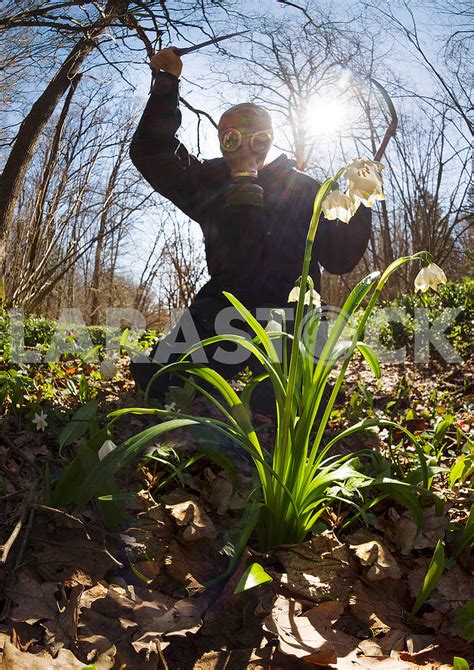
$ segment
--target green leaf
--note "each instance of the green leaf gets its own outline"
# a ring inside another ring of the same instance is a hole
[[[469,455],[461,454],[455,462],[450,471],[449,480],[449,484],[450,488],[453,488],[454,484],[459,481],[462,483],[474,472],[474,457]]]
[[[86,479],[82,486],[76,501],[78,508],[82,509],[92,497],[94,497],[100,489],[104,480],[114,474],[118,467],[128,463],[140,453],[149,443],[170,431],[175,429],[197,424],[199,422],[188,419],[176,419],[148,428],[137,435],[128,439],[127,441],[118,446],[111,452],[91,470],[89,471]]]
[[[134,500],[140,491],[138,490],[127,492],[120,492],[104,495],[98,496],[98,500],[106,502],[121,502],[125,501]]]
[[[62,474],[54,490],[50,495],[52,507],[64,507],[72,503],[77,504],[78,500],[82,493],[84,483],[90,475],[99,465],[97,453],[104,441],[110,437],[107,429],[102,429],[94,434],[87,444],[80,444],[76,456]],[[113,477],[113,473],[104,473],[103,477],[96,482],[96,489],[93,495],[103,494],[103,499],[98,501],[98,508],[109,530],[118,531],[120,523],[125,519],[125,509],[121,503],[118,486]],[[109,495],[108,500],[105,494]]]
[[[472,544],[474,541],[474,504],[471,507],[469,516],[461,538],[458,540],[453,548],[451,556],[453,559],[457,559],[464,550],[465,547]]]
[[[121,349],[125,349],[129,343],[129,328],[125,328],[122,333],[120,339],[120,347]]]
[[[380,366],[378,360],[374,351],[370,346],[363,342],[358,342],[356,346],[363,356],[370,367],[374,375],[379,380],[381,376],[381,371]]]
[[[96,415],[98,404],[97,400],[92,400],[79,408],[72,417],[69,423],[64,427],[59,436],[60,455],[65,447],[69,445],[77,439],[83,436],[87,431],[89,423]]]
[[[465,659],[458,657],[454,657],[453,662],[453,664],[454,670],[470,670],[470,667],[468,663]]]
[[[262,344],[268,356],[272,363],[279,367],[279,358],[276,349],[268,335],[268,334],[258,321],[244,305],[234,296],[231,293],[224,291],[223,294],[229,301],[244,319],[246,323],[250,326]]]
[[[272,581],[272,577],[266,573],[262,566],[258,563],[252,563],[246,570],[239,581],[234,591],[234,595],[250,589]]]
[[[90,468],[95,468],[98,462],[97,453],[98,450],[108,436],[106,428],[98,433],[90,440],[88,444],[81,444],[78,449],[76,457],[71,462],[62,474],[54,490],[51,495],[51,505],[55,507],[64,507],[76,501],[85,479]]]
[[[384,477],[383,479],[374,481],[374,486],[384,493],[388,494],[403,506],[410,511],[416,523],[418,532],[420,531],[422,526],[423,514],[421,506],[416,498],[414,494],[416,487],[396,480]]]
[[[469,642],[474,642],[474,601],[472,600],[465,603],[458,611],[455,617],[455,625],[465,639]]]
[[[411,611],[411,616],[414,616],[429,597],[435,588],[441,577],[445,568],[445,558],[444,545],[439,539],[434,551],[433,556],[424,579],[422,587],[418,595]]]

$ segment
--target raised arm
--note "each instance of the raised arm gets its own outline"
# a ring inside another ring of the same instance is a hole
[[[175,136],[181,122],[181,113],[179,107],[178,79],[182,69],[181,59],[171,47],[158,52],[153,58],[151,65],[157,72],[152,92],[131,143],[130,154],[132,162],[155,190],[171,201],[190,217],[196,218],[195,206],[197,197],[199,176],[202,168],[202,163],[188,152]]]

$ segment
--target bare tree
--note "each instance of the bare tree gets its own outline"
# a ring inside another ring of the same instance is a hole
[[[161,254],[161,286],[164,302],[168,310],[177,309],[189,306],[194,299],[198,289],[206,276],[206,266],[202,246],[198,241],[189,222],[183,221],[181,217],[173,216],[168,228],[165,232],[163,248]]]
[[[4,239],[5,232],[10,227],[26,172],[43,131],[62,97],[78,73],[81,66],[94,47],[97,39],[110,23],[128,11],[128,3],[123,0],[108,0],[103,12],[103,16],[89,26],[89,34],[78,41],[66,57],[60,68],[24,118],[4,168],[0,185],[0,274],[3,274],[3,269],[5,256]],[[10,25],[25,25],[25,21],[19,22],[14,18],[9,21],[8,17],[3,21]]]
[[[134,217],[151,195],[139,186],[139,177],[131,169],[127,154],[127,150],[134,124],[134,114],[124,106],[114,114],[107,107],[107,100],[92,89],[76,106],[69,120],[67,131],[63,132],[64,108],[49,140],[44,136],[44,158],[36,157],[36,169],[25,184],[16,222],[9,234],[9,266],[15,269],[9,276],[7,287],[7,302],[31,310],[39,306],[50,291],[70,273],[80,258],[93,254],[97,271],[92,274],[92,284],[96,289],[107,252],[111,260],[118,252],[107,247],[112,240],[117,247],[127,229],[127,221]],[[69,295],[74,292],[74,281],[69,277],[67,283]],[[108,101],[115,106],[116,98]]]
[[[169,3],[171,7],[162,2],[145,2],[141,0],[92,0],[86,3],[75,0],[60,0],[50,3],[22,0],[18,2],[8,2],[0,19],[0,30],[9,31],[30,28],[45,34],[61,35],[67,38],[62,62],[41,94],[23,119],[5,164],[0,185],[0,274],[3,278],[5,251],[5,237],[13,219],[19,200],[23,182],[41,136],[56,108],[90,54],[94,51],[123,77],[122,69],[117,66],[113,59],[120,59],[124,56],[114,53],[109,34],[118,33],[120,45],[135,50],[137,38],[142,41],[149,56],[153,50],[153,45],[148,36],[147,29],[158,39],[167,31],[173,30],[180,35],[183,28],[196,27],[196,23],[207,25],[207,10],[214,7],[212,0],[205,0],[197,6],[190,2]],[[130,36],[135,38],[135,46],[126,44]],[[140,18],[149,22],[146,29],[140,23]],[[107,51],[113,51],[112,59],[107,55]],[[3,294],[3,280],[0,293]]]
[[[421,36],[416,14],[410,0],[401,0],[400,5],[402,10],[385,4],[370,2],[371,10],[383,20],[396,34],[403,48],[408,48],[425,71],[431,78],[435,86],[434,91],[428,94],[407,87],[407,92],[433,105],[436,110],[447,105],[454,114],[450,118],[458,118],[470,134],[473,134],[474,125],[469,115],[473,108],[472,93],[472,74],[469,67],[468,43],[473,34],[474,10],[469,2],[435,2],[433,9],[437,9],[438,13],[449,13],[453,16],[458,16],[463,27],[446,36],[439,32],[434,34],[430,31],[430,43]],[[444,56],[444,62],[438,58],[433,50],[433,37],[442,43],[441,50]]]
[[[241,52],[225,51],[227,61],[217,63],[214,68],[220,78],[230,82],[241,96],[243,90],[249,93],[253,101],[266,107],[272,114],[280,130],[279,137],[283,142],[281,148],[287,151],[297,162],[298,169],[311,171],[321,166],[317,164],[317,142],[310,123],[312,107],[317,97],[335,85],[341,74],[341,67],[349,67],[356,57],[360,47],[354,36],[331,20],[330,16],[319,14],[314,17],[308,13],[302,18],[296,13],[292,21],[264,18],[251,24],[254,31],[251,39],[244,40]],[[306,16],[311,16],[312,24],[307,23]]]

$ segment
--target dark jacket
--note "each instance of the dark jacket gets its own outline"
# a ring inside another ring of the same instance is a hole
[[[223,290],[231,291],[249,307],[264,305],[285,306],[290,291],[301,271],[305,241],[314,201],[319,185],[314,179],[295,169],[295,162],[282,155],[259,171],[257,183],[264,189],[264,207],[223,208],[231,173],[223,158],[202,161],[191,155],[175,136],[181,122],[177,77],[166,73],[160,73],[131,144],[130,154],[133,163],[154,189],[171,201],[188,216],[200,224],[204,235],[207,264],[211,279],[199,294],[204,296],[217,295]],[[320,284],[319,263],[332,274],[343,274],[352,270],[365,252],[371,231],[371,210],[361,205],[349,224],[321,219],[314,246],[311,275],[318,289]]]

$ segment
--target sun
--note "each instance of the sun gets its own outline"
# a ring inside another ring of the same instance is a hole
[[[348,117],[347,106],[342,101],[331,99],[321,96],[314,96],[308,104],[307,110],[305,114],[305,121],[309,130],[312,135],[323,136],[337,135],[349,121]]]

